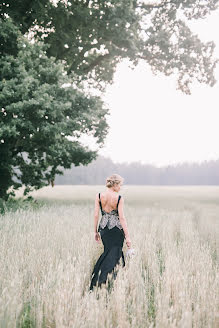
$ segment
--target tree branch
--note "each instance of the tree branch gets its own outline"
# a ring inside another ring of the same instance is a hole
[[[107,54],[98,56],[97,58],[86,67],[85,66],[84,71],[85,73],[91,71],[94,67],[98,65],[104,60],[108,58],[110,58],[111,54],[109,53]]]
[[[160,8],[167,4],[176,4],[175,2],[177,1],[173,0],[166,1],[165,0],[163,1],[159,4],[155,5],[156,4],[142,4],[139,6],[138,7],[138,8],[145,9],[153,9]]]

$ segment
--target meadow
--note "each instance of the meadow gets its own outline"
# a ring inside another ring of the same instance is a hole
[[[7,211],[0,218],[0,328],[20,327],[60,328],[64,327],[81,328],[135,328],[146,327],[215,328],[219,327],[219,196],[219,186],[123,186],[120,193],[125,198],[124,211],[135,254],[133,258],[126,258],[125,268],[120,268],[116,279],[110,291],[107,287],[89,293],[90,278],[93,266],[103,250],[103,245],[94,241],[93,217],[95,193],[104,191],[105,186],[82,186],[63,186],[47,187],[32,193],[39,206],[29,206],[12,211]],[[124,255],[128,249],[124,242]],[[18,192],[17,197],[22,194]]]

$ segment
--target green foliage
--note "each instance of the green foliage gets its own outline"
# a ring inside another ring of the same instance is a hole
[[[1,156],[0,167],[1,186],[0,193],[0,198],[7,199],[6,190],[12,186],[16,189],[23,184],[26,186],[25,195],[33,188],[39,188],[54,180],[56,174],[61,173],[58,167],[70,168],[73,162],[76,166],[80,164],[86,165],[96,157],[96,151],[92,151],[81,144],[78,140],[83,133],[94,137],[98,145],[102,146],[108,127],[105,117],[108,111],[99,97],[92,96],[85,92],[77,86],[73,86],[74,75],[67,76],[62,63],[53,57],[48,58],[46,54],[46,46],[40,42],[31,44],[18,32],[17,37],[18,56],[6,54],[0,58],[0,101],[1,105],[0,118],[0,152]],[[8,26],[8,20],[4,23]],[[72,137],[71,141],[68,136]]]
[[[40,200],[35,200],[30,196],[29,196],[25,198],[23,197],[17,198],[9,197],[7,201],[6,201],[1,198],[0,199],[0,214],[4,215],[6,213],[10,212],[14,212],[18,210],[19,209],[23,209],[27,210],[31,209],[32,210],[36,210],[43,206],[44,202]]]
[[[202,43],[197,36],[193,34],[186,24],[189,19],[205,18],[212,11],[218,8],[218,0],[201,1],[197,0],[178,0],[160,1],[155,4],[134,0],[123,0],[95,1],[83,0],[56,1],[44,0],[35,1],[23,0],[5,0],[0,6],[0,93],[1,110],[0,115],[0,177],[1,181],[0,198],[8,199],[7,191],[9,187],[18,188],[22,183],[26,186],[25,195],[33,188],[39,188],[53,181],[56,174],[61,174],[60,168],[70,168],[72,164],[79,165],[86,165],[96,158],[97,153],[81,145],[79,139],[82,134],[88,134],[94,137],[98,146],[102,147],[108,128],[106,117],[108,111],[100,97],[91,96],[85,87],[91,85],[103,91],[107,83],[112,83],[117,64],[124,58],[130,59],[130,67],[137,65],[140,60],[147,61],[154,73],[161,72],[166,75],[175,74],[178,79],[178,88],[185,93],[190,94],[190,85],[194,79],[211,86],[215,85],[214,71],[217,61],[213,56],[215,46],[213,42]],[[32,38],[33,43],[26,41]]]
[[[190,84],[195,79],[203,83],[214,85],[215,81],[213,74],[217,61],[213,58],[214,42],[204,44],[191,31],[186,24],[187,20],[204,18],[214,10],[218,8],[218,0],[201,1],[197,0],[162,0],[152,4],[148,1],[124,0],[95,1],[83,0],[61,0],[53,2],[49,0],[32,1],[26,0],[5,0],[2,9],[2,15],[7,14],[12,17],[23,34],[33,32],[35,40],[42,40],[49,45],[46,54],[65,61],[68,74],[72,72],[76,73],[78,80],[88,80],[97,87],[103,90],[107,82],[112,82],[117,63],[124,58],[129,58],[131,66],[136,64],[142,59],[150,65],[154,73],[161,72],[167,75],[174,74],[178,75],[178,88],[186,93],[190,93]]]
[[[12,55],[16,56],[18,51],[17,42],[18,31],[18,27],[15,26],[11,19],[4,20],[0,19],[0,57],[6,55]]]
[[[32,313],[31,312],[31,302],[28,302],[24,303],[23,307],[19,316],[17,323],[16,328],[34,328],[36,327],[36,323]]]
[[[158,243],[156,252],[157,258],[158,263],[159,265],[160,273],[161,277],[165,269],[165,265],[164,256],[161,244],[159,244]]]

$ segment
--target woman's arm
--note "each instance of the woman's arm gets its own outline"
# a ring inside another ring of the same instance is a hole
[[[95,233],[99,232],[97,230],[98,221],[99,217],[99,210],[100,206],[99,201],[99,195],[97,192],[95,199],[95,203],[94,218],[94,231]]]
[[[124,199],[125,198],[121,197],[118,207],[119,219],[121,224],[124,231],[125,237],[125,239],[130,241],[130,238],[127,225],[126,219],[124,215],[124,211],[123,209],[124,203]]]

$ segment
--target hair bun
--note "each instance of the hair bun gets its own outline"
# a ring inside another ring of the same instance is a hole
[[[123,182],[124,180],[121,176],[117,174],[114,174],[109,177],[107,177],[106,182],[106,187],[110,188],[117,184],[119,184]]]

